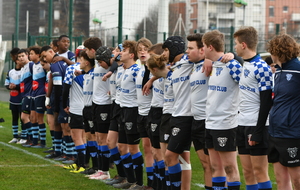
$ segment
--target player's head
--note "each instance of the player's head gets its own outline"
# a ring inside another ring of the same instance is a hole
[[[152,45],[151,41],[149,39],[145,38],[142,38],[137,41],[137,48],[136,46],[138,58],[140,59],[140,61],[144,62],[148,60],[149,59],[149,55],[148,51],[149,49]]]
[[[147,64],[148,68],[153,75],[157,77],[162,77],[163,75],[162,76],[163,71],[167,68],[166,67],[167,60],[163,55],[151,54],[149,60],[148,58]]]
[[[50,43],[50,47],[52,48],[54,52],[58,52],[58,41],[59,40],[55,39],[51,41],[53,42]]]
[[[87,54],[86,51],[86,49],[85,49],[83,50],[79,53],[79,54],[77,58],[78,58],[78,62],[80,63],[80,68],[84,70],[88,70],[94,67],[95,65],[95,59],[90,59]]]
[[[149,48],[149,51],[148,49],[149,54],[154,54],[161,55],[164,51],[163,47],[162,49],[163,43],[158,43],[156,44],[155,44]]]
[[[189,58],[189,61],[193,62],[197,62],[204,59],[204,51],[203,47],[202,38],[203,35],[199,34],[200,33],[196,33],[187,36],[188,43],[186,52]]]
[[[299,45],[294,38],[287,34],[282,34],[275,36],[268,44],[268,46],[267,51],[271,54],[272,58],[272,60],[276,63],[281,62],[279,63],[284,63],[294,58],[296,58],[299,56],[300,50]]]
[[[22,63],[20,64],[24,64],[23,65],[29,62],[28,50],[26,49],[20,49],[17,54],[17,59]]]
[[[17,59],[18,51],[21,50],[17,47],[16,47],[14,48],[10,51],[10,53],[11,59],[15,62]]]
[[[203,45],[207,47],[212,46],[216,52],[224,52],[225,48],[225,38],[224,34],[217,30],[213,30],[213,31],[208,32],[203,35],[202,39]]]
[[[66,35],[61,35],[58,39],[57,46],[58,44],[58,49],[60,53],[64,53],[64,52],[68,51],[70,44],[70,40],[68,36]]]
[[[46,62],[51,63],[52,63],[53,58],[55,54],[56,54],[50,46],[43,46],[41,49],[40,53],[40,57],[42,57]]]
[[[121,53],[121,60],[122,62],[126,62],[127,60],[131,60],[131,59],[135,61],[138,59],[137,55],[136,46],[137,42],[136,41],[126,40],[122,43],[123,51]]]
[[[37,63],[39,61],[40,57],[40,55],[41,47],[37,46],[33,46],[29,47],[29,59],[34,62]]]
[[[247,48],[253,51],[256,51],[257,46],[258,42],[258,34],[255,28],[251,26],[249,27],[242,27],[234,33],[235,46],[235,48],[237,52],[238,56],[240,54],[239,52],[246,49]]]
[[[185,50],[185,43],[182,37],[178,36],[172,36],[168,38],[167,38],[165,42],[163,44],[162,48],[164,49],[164,53],[163,53],[166,58],[168,58],[169,62],[173,62],[175,57],[180,54],[183,54]]]
[[[86,49],[87,49],[86,52],[88,54],[89,58],[95,58],[95,54],[97,49],[102,46],[102,44],[101,40],[97,37],[91,37],[84,41],[84,44],[83,44]]]
[[[110,49],[109,48],[105,46],[102,46],[98,48],[96,52],[96,57],[95,57],[99,64],[104,68],[106,68],[111,65],[110,61],[112,57],[112,53]]]

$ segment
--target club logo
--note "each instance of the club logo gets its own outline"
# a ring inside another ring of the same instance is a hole
[[[169,138],[169,134],[164,134],[164,139],[166,142]]]
[[[180,129],[175,127],[175,128],[172,129],[172,135],[175,136],[180,132]]]
[[[245,68],[244,73],[245,78],[248,77],[248,76],[250,72],[247,68],[246,70]]]
[[[219,143],[219,146],[224,147],[225,146],[228,139],[227,137],[218,137],[217,139]]]
[[[293,75],[291,74],[286,74],[286,77],[287,81],[290,81]]]
[[[100,113],[100,116],[103,122],[104,121],[107,119],[108,114],[106,113]]]
[[[172,182],[172,183],[175,187],[179,187],[181,185],[181,181],[177,181],[179,182]]]
[[[288,148],[287,150],[289,154],[289,155],[291,158],[295,158],[297,154],[298,148],[296,147],[292,148]]]
[[[131,122],[126,122],[125,125],[127,129],[127,130],[131,130],[132,128],[133,123]]]
[[[93,128],[94,126],[94,125],[93,121],[88,121],[90,128]]]
[[[156,131],[157,125],[158,124],[152,123],[151,124],[151,131],[154,132]]]

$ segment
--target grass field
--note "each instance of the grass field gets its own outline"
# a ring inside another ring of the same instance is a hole
[[[0,190],[9,190],[13,189],[18,190],[56,190],[60,189],[67,190],[107,190],[114,189],[113,187],[105,185],[103,182],[95,180],[90,180],[79,174],[74,174],[57,166],[62,163],[47,159],[44,159],[45,154],[42,149],[25,148],[17,144],[8,144],[7,142],[12,139],[11,116],[8,103],[4,102],[0,102],[0,118],[4,118],[5,122],[0,123]],[[203,184],[204,183],[201,165],[193,149],[191,151],[192,173],[192,183],[191,190],[204,189]],[[273,184],[273,189],[276,189],[275,179],[272,166],[270,165],[269,173]],[[245,189],[245,183],[240,169],[242,185],[240,189]],[[47,142],[49,146],[51,144],[49,132],[47,130]],[[115,168],[110,171],[112,178],[116,173]],[[146,174],[144,174],[144,182],[146,182]]]

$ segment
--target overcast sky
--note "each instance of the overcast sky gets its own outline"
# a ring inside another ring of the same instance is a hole
[[[91,19],[96,18],[100,19],[102,22],[102,26],[108,29],[111,28],[116,28],[118,25],[118,4],[119,0],[90,0],[90,13]],[[158,2],[158,0],[123,0],[123,28],[129,28],[133,29],[142,18],[148,13],[148,9],[152,6]],[[91,23],[90,26],[93,27],[93,23]]]

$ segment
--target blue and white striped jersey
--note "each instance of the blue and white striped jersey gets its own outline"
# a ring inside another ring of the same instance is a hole
[[[108,69],[106,69],[102,67],[97,64],[95,67],[94,71],[94,75],[93,94],[93,102],[98,105],[107,105],[112,103],[110,94],[109,93],[110,89],[110,85],[109,81],[111,81],[108,79],[105,81],[102,80],[102,77],[109,71],[109,67]]]
[[[93,98],[93,92],[94,76],[94,68],[92,68],[88,73],[84,74],[84,78],[83,91],[83,98],[84,106],[92,106]]]

